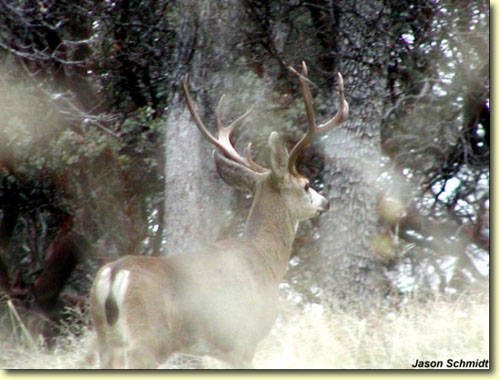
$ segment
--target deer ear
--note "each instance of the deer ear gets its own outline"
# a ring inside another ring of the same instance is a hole
[[[214,151],[214,159],[216,168],[219,175],[228,185],[243,190],[248,190],[253,192],[257,183],[261,181],[266,175],[265,173],[258,173],[234,161],[227,158],[218,151]]]
[[[280,136],[277,132],[274,131],[270,134],[268,143],[271,151],[270,160],[271,167],[273,174],[279,178],[283,178],[288,172],[288,165],[289,155],[285,146]]]

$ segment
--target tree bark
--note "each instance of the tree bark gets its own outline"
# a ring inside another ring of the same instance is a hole
[[[223,183],[216,172],[212,157],[213,146],[204,139],[191,118],[184,99],[180,94],[180,83],[173,89],[177,93],[172,101],[166,127],[166,152],[165,175],[166,179],[165,204],[165,236],[164,253],[183,252],[187,250],[198,249],[207,243],[215,241],[222,227],[224,221],[230,218],[232,206],[226,200],[234,198],[234,191]],[[190,82],[191,92],[196,103],[198,112],[208,127],[212,132],[213,110],[220,94],[212,89],[220,84],[220,73],[231,60],[232,52],[229,40],[230,31],[223,22],[214,24],[212,20],[230,17],[226,12],[236,12],[232,9],[221,10],[218,5],[207,2],[188,1],[179,5],[179,12],[184,14],[180,18],[183,22],[178,45],[179,53],[182,59],[174,76],[179,83],[186,71],[190,71]]]
[[[378,303],[387,291],[388,281],[384,274],[383,266],[373,254],[371,248],[372,240],[378,229],[376,206],[377,191],[376,182],[380,169],[380,126],[383,110],[383,96],[386,88],[385,77],[380,71],[385,67],[384,51],[379,51],[377,60],[370,61],[367,55],[370,46],[378,46],[382,49],[387,49],[388,44],[386,35],[380,32],[366,33],[365,22],[380,16],[383,4],[370,2],[357,5],[348,1],[340,20],[342,33],[336,37],[341,40],[344,33],[349,35],[348,42],[339,43],[339,54],[345,58],[341,59],[338,69],[345,77],[345,93],[350,106],[350,114],[346,123],[330,133],[324,144],[325,155],[328,159],[324,174],[325,191],[330,201],[330,211],[321,218],[319,232],[320,255],[323,261],[321,276],[324,301],[334,306],[349,306],[354,301],[358,306],[367,305],[368,299]],[[353,24],[348,11],[351,6],[355,9],[360,19]],[[352,53],[360,54],[361,59],[351,59]],[[362,46],[365,51],[356,52],[356,46]],[[337,101],[333,93],[330,99]],[[353,42],[355,46],[348,46]],[[378,62],[374,66],[371,62]]]

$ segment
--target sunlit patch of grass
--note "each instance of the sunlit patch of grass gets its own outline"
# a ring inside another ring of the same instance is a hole
[[[263,341],[254,361],[256,368],[311,369],[360,369],[367,368],[408,369],[417,360],[472,360],[489,358],[489,308],[487,295],[475,294],[453,301],[441,299],[425,302],[409,301],[397,311],[378,310],[366,316],[361,317],[349,312],[329,312],[319,308],[306,312],[297,310],[292,316],[279,320],[268,338]]]

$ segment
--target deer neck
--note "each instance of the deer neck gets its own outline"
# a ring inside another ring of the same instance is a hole
[[[268,265],[273,277],[280,282],[286,271],[288,264],[295,235],[297,223],[292,216],[282,197],[279,192],[268,183],[264,183],[256,192],[254,198],[247,221],[244,235],[252,244],[257,250],[259,255],[264,258],[264,263]]]

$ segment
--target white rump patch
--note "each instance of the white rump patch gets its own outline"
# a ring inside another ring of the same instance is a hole
[[[122,353],[124,362],[124,368],[129,368],[128,351],[126,347],[133,343],[127,324],[127,312],[123,304],[129,284],[130,278],[130,270],[121,270],[116,275],[112,287],[112,294],[120,311],[120,315],[115,326],[118,330],[117,331],[121,337],[121,342],[125,345],[124,350]]]
[[[122,304],[128,287],[130,274],[130,270],[120,270],[116,275],[112,288],[113,296],[120,308]]]
[[[98,302],[100,306],[104,308],[104,305],[109,293],[111,285],[111,267],[104,267],[100,273],[98,281],[96,287],[96,297]]]

